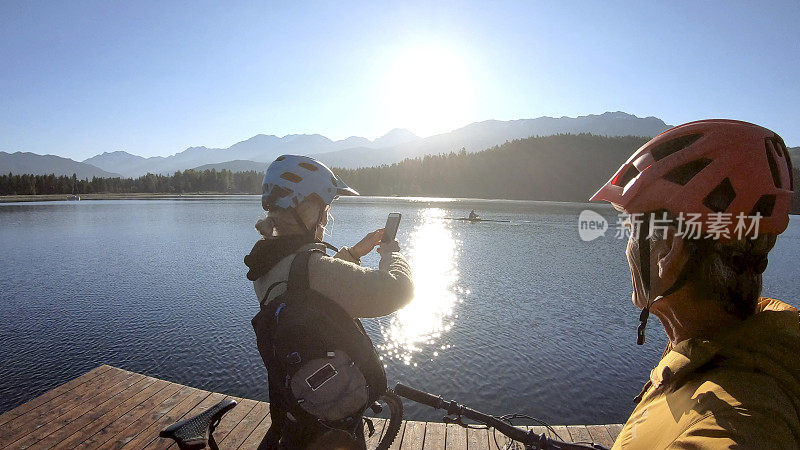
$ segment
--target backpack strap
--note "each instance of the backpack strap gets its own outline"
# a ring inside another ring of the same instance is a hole
[[[286,283],[287,282],[283,280],[282,281],[278,281],[271,284],[268,288],[266,293],[260,303],[262,309],[267,305],[267,301],[272,290],[276,287],[281,284]]]
[[[274,348],[262,348],[259,342],[259,351],[268,370],[270,405],[270,414],[272,418],[271,426],[260,444],[259,449],[277,449],[279,440],[284,432],[286,424],[285,410],[281,402],[281,393],[279,364],[275,361]],[[313,249],[296,254],[290,266],[288,281],[277,281],[270,286],[261,302],[261,311],[253,321],[253,325],[257,332],[258,316],[264,316],[266,320],[264,323],[267,327],[265,331],[269,336],[272,332],[271,326],[277,310],[280,306],[277,302],[271,301],[267,302],[272,289],[283,283],[287,283],[287,292],[309,289],[308,274],[308,259],[312,253],[317,252],[324,254],[321,250]]]
[[[324,252],[318,249],[311,249],[297,254],[291,264],[287,284],[287,291],[300,291],[310,289],[308,274],[308,261],[311,255],[316,252],[326,255]],[[333,309],[337,309],[341,310],[343,314],[346,314],[339,304],[328,299],[321,300],[316,297],[311,301],[323,301],[324,304],[318,305],[318,308],[328,310]],[[352,319],[363,334],[368,336],[360,320],[356,319]]]
[[[325,256],[325,253],[318,249],[312,249],[297,254],[291,264],[287,284],[287,291],[300,291],[309,289],[308,264],[309,257],[314,253],[319,253]]]

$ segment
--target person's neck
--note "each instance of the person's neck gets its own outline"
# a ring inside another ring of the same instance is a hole
[[[661,322],[670,341],[673,346],[685,340],[692,338],[710,338],[722,331],[742,321],[727,312],[713,299],[691,295],[690,291],[684,288],[673,294],[654,302],[651,307],[651,311]]]

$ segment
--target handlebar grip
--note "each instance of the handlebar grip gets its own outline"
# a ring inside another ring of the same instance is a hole
[[[437,409],[441,408],[442,398],[410,387],[397,382],[394,391],[397,395],[404,397],[415,402],[423,404],[431,407]]]

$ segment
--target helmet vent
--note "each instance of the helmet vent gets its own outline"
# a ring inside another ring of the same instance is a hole
[[[724,178],[721,183],[704,198],[703,204],[711,210],[718,213],[723,212],[727,209],[736,196],[735,190],[734,190],[729,178]]]
[[[680,137],[679,137],[660,144],[652,149],[650,152],[654,159],[658,161],[691,145],[703,136],[701,134],[692,134]]]
[[[754,206],[752,211],[750,212],[750,216],[754,216],[758,213],[763,217],[771,216],[775,205],[776,200],[776,196],[773,194],[766,194],[761,196]]]
[[[782,149],[783,155],[785,159],[789,177],[788,178],[789,184],[788,189],[793,191],[794,186],[792,160],[791,156],[782,138],[776,134],[774,138],[774,141],[779,148]]]
[[[781,179],[779,169],[774,155],[780,151],[780,148],[775,140],[768,138],[765,141],[765,145],[766,155],[769,165],[770,170],[774,184],[776,188],[781,188]]]
[[[281,178],[291,182],[297,183],[301,181],[302,181],[302,177],[299,176],[291,172],[285,172],[279,176]]]
[[[310,163],[304,162],[302,162],[298,164],[298,165],[303,168],[313,172],[318,170],[318,167]]]
[[[702,170],[712,162],[709,158],[702,158],[690,162],[675,168],[662,177],[666,180],[684,186]]]
[[[788,170],[789,180],[789,184],[788,189],[793,191],[794,187],[793,172],[792,159],[787,147],[781,137],[775,134],[775,139],[778,143],[782,149]]]
[[[635,166],[631,165],[628,168],[612,181],[612,184],[622,187],[626,186],[628,182],[629,182],[639,174],[638,170]]]
[[[263,209],[268,210],[275,205],[276,201],[280,198],[290,195],[293,191],[290,189],[279,186],[273,186],[268,194],[265,192],[262,196],[262,205]],[[263,190],[266,191],[267,187],[265,184]]]
[[[772,138],[768,138],[764,140],[764,145],[767,152],[767,161],[769,164],[769,170],[772,175],[772,181],[775,185],[776,188],[781,188],[781,173],[778,167],[778,162],[775,158],[775,154],[780,158],[785,158],[788,160],[785,147],[781,145],[780,139]]]

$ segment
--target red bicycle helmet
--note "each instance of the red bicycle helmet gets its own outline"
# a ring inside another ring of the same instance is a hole
[[[660,134],[641,147],[625,162],[611,179],[591,197],[590,201],[608,201],[629,213],[647,213],[662,209],[674,214],[701,214],[700,222],[704,231],[714,212],[731,214],[734,219],[728,229],[733,237],[737,214],[752,216],[761,214],[757,232],[779,234],[785,230],[788,224],[793,192],[791,161],[786,147],[779,135],[767,129],[747,122],[719,119],[692,122],[672,128]]]

